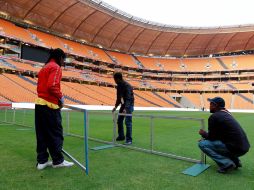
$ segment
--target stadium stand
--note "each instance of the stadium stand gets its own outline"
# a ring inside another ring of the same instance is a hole
[[[253,69],[254,67],[254,56],[252,55],[245,55],[243,56],[236,56],[222,57],[221,59],[225,65],[226,65],[229,70],[238,70],[249,69]]]
[[[252,93],[243,93],[245,94],[239,93],[235,93],[237,94],[233,94],[233,107],[231,108],[236,109],[254,109],[253,103],[254,99],[254,97]]]
[[[189,100],[192,104],[192,107],[201,109],[201,108],[205,106],[202,104],[202,100],[201,98],[202,98],[200,94],[198,93],[182,93],[182,97],[183,96]]]
[[[35,40],[33,40],[29,33],[26,29],[19,27],[12,23],[4,20],[2,19],[0,19],[0,25],[2,29],[2,34],[5,36],[10,37],[14,39],[26,42],[26,43],[37,44]]]
[[[148,57],[126,54],[118,52],[108,51],[66,39],[47,33],[33,29],[19,26],[5,20],[0,19],[1,29],[0,36],[26,43],[48,48],[62,48],[70,56],[72,61],[63,70],[63,80],[62,88],[66,98],[66,103],[73,104],[106,105],[113,105],[115,100],[115,83],[112,77],[112,73],[116,71],[122,71],[126,79],[135,89],[135,106],[170,107],[174,108],[185,107],[191,107],[200,109],[209,107],[207,99],[219,95],[225,99],[228,106],[233,109],[253,109],[253,90],[252,81],[254,61],[254,55],[242,55],[201,58],[182,58]],[[35,77],[43,64],[17,58],[16,54],[12,56],[8,55],[0,57],[0,78],[1,88],[4,89],[8,87],[16,92],[5,91],[1,91],[0,96],[0,101],[27,102],[33,102],[36,96],[36,79],[28,77],[27,75]],[[3,39],[1,42],[1,48],[6,49],[19,49],[18,45],[6,44]],[[21,50],[12,50],[17,53]]]
[[[64,49],[64,47],[57,38],[57,37],[54,36],[49,34],[38,31],[33,29],[29,29],[29,30],[31,34],[36,36],[37,40],[37,43],[41,46],[43,46],[49,48],[60,48]]]
[[[117,64],[121,65],[123,68],[123,66],[135,68],[138,68],[138,66],[135,61],[134,57],[133,57],[130,55],[121,53],[106,51],[113,61]]]
[[[11,78],[15,75],[1,74],[0,77],[0,88],[3,89],[9,89],[7,90],[2,90],[0,93],[0,95],[9,100],[13,102],[34,102],[34,101],[36,97],[35,93],[30,91],[27,89],[22,87],[19,83],[15,82],[16,81]]]
[[[10,100],[2,96],[0,96],[0,102],[10,102]]]

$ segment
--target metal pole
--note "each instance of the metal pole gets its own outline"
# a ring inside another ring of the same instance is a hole
[[[15,112],[16,114],[15,109],[14,107],[13,112],[13,121],[11,122],[15,123]]]
[[[201,162],[202,164],[206,164],[206,156],[202,150],[201,152]],[[205,130],[205,123],[203,118],[201,121],[201,129]]]
[[[69,124],[70,120],[70,113],[67,109],[66,114],[66,121],[67,133],[65,134],[69,135],[70,133],[70,122]]]
[[[87,176],[89,172],[89,170],[88,165],[89,167],[88,152],[88,129],[87,131],[88,123],[88,112],[86,109],[84,112],[84,136],[85,152],[85,158],[86,172]]]
[[[23,116],[23,123],[22,121],[23,125],[25,124],[26,114],[26,109],[24,109]]]
[[[113,112],[112,117],[113,115],[113,124],[114,122],[113,131],[113,141],[112,141],[114,145],[116,142],[116,130],[117,126],[116,122],[117,118],[117,113]]]
[[[153,127],[154,123],[153,125],[154,119],[153,117],[150,117],[150,146],[151,152],[153,152],[154,138],[154,132]]]
[[[152,151],[152,153],[150,149],[146,149],[138,147],[132,146],[116,143],[115,146],[121,147],[129,149],[143,152],[156,155],[172,158],[179,160],[182,160],[195,163],[200,163],[200,160],[195,159],[182,156],[179,156],[171,153],[167,153],[156,151]],[[107,144],[112,144],[112,142],[102,140],[93,138],[90,137],[89,139],[96,142],[99,142]],[[76,137],[83,138],[82,136],[78,135],[70,135]]]
[[[73,157],[67,152],[63,149],[62,148],[62,152],[76,164],[82,169],[86,171],[86,167],[85,167]]]
[[[3,121],[7,122],[7,108],[5,108],[5,120]]]

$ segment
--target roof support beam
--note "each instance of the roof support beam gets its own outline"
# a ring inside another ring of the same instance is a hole
[[[204,50],[203,54],[207,54],[206,53],[208,47],[215,38],[216,38],[217,34],[214,34],[214,35],[208,42]]]
[[[142,31],[141,29],[141,31],[133,41],[130,46],[128,50],[129,53],[130,51],[130,50],[136,41],[140,36],[146,29],[144,27]]]
[[[72,35],[76,35],[75,34],[82,24],[90,17],[98,11],[96,9],[93,11],[83,19],[80,23],[76,28],[72,34]]]
[[[130,24],[128,22],[117,34],[112,41],[110,45],[110,48],[112,48],[112,46],[118,37]]]
[[[186,52],[190,46],[193,41],[197,38],[198,34],[194,35],[194,36],[191,40],[187,46],[184,51],[184,56],[186,53]]]
[[[178,33],[173,39],[171,43],[169,45],[165,53],[166,54],[168,54],[168,52],[174,42],[181,34],[182,33]]]
[[[39,0],[38,2],[33,5],[35,6],[32,6],[32,8],[28,10],[24,17],[22,18],[25,19],[32,10],[43,0]]]
[[[254,37],[254,33],[248,40],[243,50],[246,50],[247,47],[250,42],[250,40],[251,42]]]
[[[79,1],[76,2],[72,4],[62,11],[52,23],[49,27],[51,30],[52,27],[59,18],[69,9],[79,3]]]
[[[146,54],[148,54],[155,41],[163,34],[162,30],[161,33],[160,31],[151,43],[147,51],[146,50]]]
[[[97,36],[108,23],[114,19],[113,15],[112,17],[105,22],[99,29],[96,33],[91,41],[91,42],[95,42],[94,41]]]
[[[223,50],[224,51],[225,51],[229,43],[233,38],[234,36],[235,38],[236,34],[239,34],[237,32],[233,34],[230,38],[226,44],[226,45]]]

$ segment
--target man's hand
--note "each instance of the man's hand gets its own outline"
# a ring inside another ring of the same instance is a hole
[[[64,105],[64,96],[62,96],[62,97],[59,101],[59,105],[60,109],[62,109]]]
[[[123,109],[123,112],[121,113],[126,114],[126,109]]]
[[[202,137],[203,136],[207,134],[207,132],[205,130],[201,129],[200,128],[199,133]]]
[[[116,107],[115,106],[112,110],[112,112],[115,112],[116,111]]]

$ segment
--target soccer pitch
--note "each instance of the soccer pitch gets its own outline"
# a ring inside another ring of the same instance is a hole
[[[213,190],[222,189],[254,189],[253,164],[254,153],[251,148],[249,153],[241,158],[244,167],[226,175],[216,173],[217,167],[213,160],[207,159],[210,168],[197,177],[191,177],[180,173],[185,169],[193,165],[193,163],[173,159],[118,147],[97,151],[89,150],[90,172],[88,176],[78,167],[56,169],[48,168],[42,171],[38,171],[35,166],[36,162],[36,154],[35,150],[36,146],[35,136],[33,128],[27,128],[16,125],[8,125],[1,122],[0,129],[0,146],[1,150],[0,159],[0,190],[11,189],[25,190],[30,189],[59,189],[63,190],[72,189],[127,189],[171,189],[175,190],[192,189],[209,189]],[[197,141],[201,138],[198,134],[200,123],[196,121],[192,121],[165,119],[154,119],[154,149],[158,151],[166,152],[197,159],[200,159],[200,151],[197,146]],[[112,130],[113,124],[111,116],[92,112],[89,116],[89,137],[101,139],[107,141],[112,141]],[[133,146],[145,148],[149,148],[150,128],[150,120],[146,118],[137,118],[133,117]],[[65,135],[64,148],[77,159],[82,162],[84,159],[84,144],[82,139]],[[69,118],[70,124],[68,130],[66,126],[66,113],[62,112],[63,118],[64,131],[79,135],[83,135],[83,114],[76,112],[71,113]],[[241,113],[233,113],[246,132],[251,144],[254,137],[254,129],[252,125],[253,120],[253,114]],[[133,112],[136,114],[146,114],[200,118],[204,118],[207,128],[207,119],[210,114],[206,112]],[[25,112],[16,112],[15,118],[19,123],[32,126],[34,121],[32,110]],[[89,148],[103,145],[103,144],[89,140]],[[12,120],[12,114],[7,114],[7,120]],[[0,112],[0,117],[5,118],[4,112]]]

